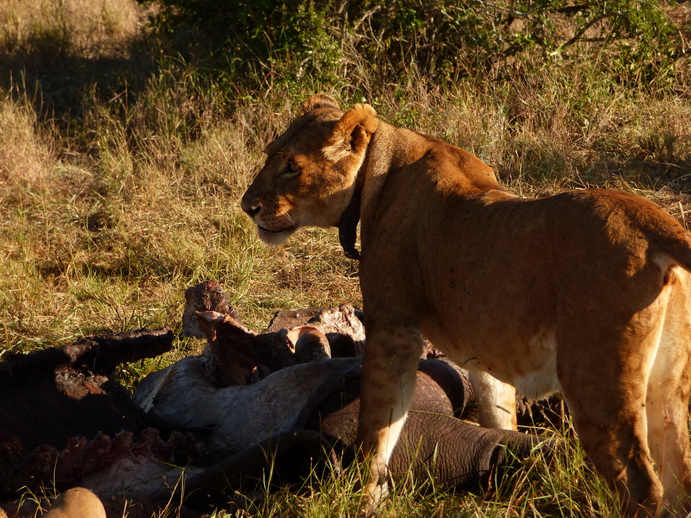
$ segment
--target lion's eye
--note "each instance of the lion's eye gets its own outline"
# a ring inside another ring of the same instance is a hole
[[[293,175],[297,174],[301,172],[301,168],[296,162],[291,160],[292,161],[289,161],[286,167],[283,172],[284,175]]]

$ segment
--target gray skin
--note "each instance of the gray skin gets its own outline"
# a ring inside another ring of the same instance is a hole
[[[514,459],[525,459],[539,444],[548,453],[555,443],[531,435],[505,430],[483,428],[458,418],[467,414],[473,403],[469,382],[461,370],[440,360],[422,360],[419,364],[416,390],[410,413],[390,462],[390,476],[394,482],[412,479],[416,483],[428,482],[431,474],[435,487],[475,490],[483,486],[493,471],[500,471]],[[326,460],[328,450],[340,456],[345,464],[355,458],[357,423],[360,401],[360,370],[359,365],[343,373],[338,381],[331,376],[331,389],[304,419],[298,419],[292,431],[283,431],[259,443],[247,447],[187,481],[185,485],[188,491],[199,490],[188,504],[194,505],[194,500],[205,501],[230,486],[234,489],[250,486],[264,479],[263,473],[271,472],[277,484],[297,482],[315,469],[315,461]]]
[[[389,463],[390,475],[394,481],[411,477],[417,483],[427,481],[432,476],[436,487],[453,487],[465,489],[476,489],[485,482],[492,471],[510,462],[511,458],[524,459],[539,445],[549,451],[554,443],[532,435],[512,431],[484,428],[458,418],[467,414],[472,403],[472,395],[468,381],[463,374],[446,363],[436,360],[424,360],[419,363],[416,388],[409,415]],[[357,420],[360,404],[360,373],[347,379],[343,389],[326,398],[313,413],[305,427],[320,431],[326,438],[335,438],[348,445],[354,446],[357,432]]]

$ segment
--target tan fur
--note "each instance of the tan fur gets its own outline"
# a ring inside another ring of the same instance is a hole
[[[75,487],[60,494],[43,518],[106,518],[106,513],[103,505],[99,499],[94,493],[87,489],[79,487]]]
[[[528,396],[539,397],[561,390],[584,448],[602,476],[619,491],[627,515],[688,511],[691,488],[691,456],[689,452],[688,405],[691,381],[691,240],[688,233],[668,214],[641,197],[614,191],[597,190],[568,192],[540,200],[515,197],[500,186],[491,168],[469,153],[437,139],[379,121],[373,108],[360,104],[344,114],[334,101],[321,96],[307,102],[305,111],[269,148],[266,163],[244,196],[241,204],[261,229],[260,237],[269,243],[279,243],[301,225],[336,226],[353,195],[356,176],[364,178],[361,208],[362,256],[360,274],[367,333],[358,439],[371,455],[371,478],[366,488],[372,504],[386,492],[386,465],[406,416],[415,381],[415,371],[424,336],[461,366],[478,371],[473,382],[481,393],[481,424],[515,429],[514,386]],[[285,165],[299,162],[300,172],[293,175]],[[659,477],[652,468],[651,455],[658,467]]]

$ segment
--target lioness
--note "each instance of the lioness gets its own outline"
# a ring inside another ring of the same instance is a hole
[[[371,506],[385,493],[387,463],[404,422],[416,379],[416,367],[425,336],[455,362],[474,371],[473,382],[480,396],[482,425],[515,429],[515,389],[536,399],[561,390],[585,450],[601,475],[619,491],[626,515],[688,511],[691,488],[691,455],[689,450],[688,405],[691,388],[691,236],[670,215],[642,197],[615,191],[595,190],[569,192],[542,199],[519,198],[500,187],[493,170],[470,153],[429,136],[382,122],[371,106],[358,104],[344,113],[333,98],[318,94],[304,103],[299,117],[266,148],[267,160],[242,199],[242,208],[256,223],[261,240],[279,245],[301,226],[339,227],[346,254],[355,255],[355,226],[360,215],[362,256],[360,270],[367,336],[358,437],[372,465],[366,490]],[[654,471],[650,460],[655,459],[661,478]]]

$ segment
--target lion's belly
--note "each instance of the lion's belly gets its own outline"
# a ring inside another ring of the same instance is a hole
[[[473,341],[461,340],[458,333],[453,333],[436,324],[433,319],[425,319],[422,323],[422,331],[426,338],[432,342],[436,348],[441,350],[453,361],[461,367],[470,370],[481,370],[487,372],[503,382],[511,384],[523,395],[534,398],[544,397],[561,390],[556,368],[557,346],[556,336],[553,329],[542,329],[527,340],[511,339],[492,333],[492,342],[481,340]]]
[[[525,372],[515,373],[512,381],[508,381],[523,395],[534,398],[541,398],[560,391],[561,387],[557,375],[556,361],[557,349],[556,337],[554,331],[541,332],[532,338],[529,348],[532,361]]]

